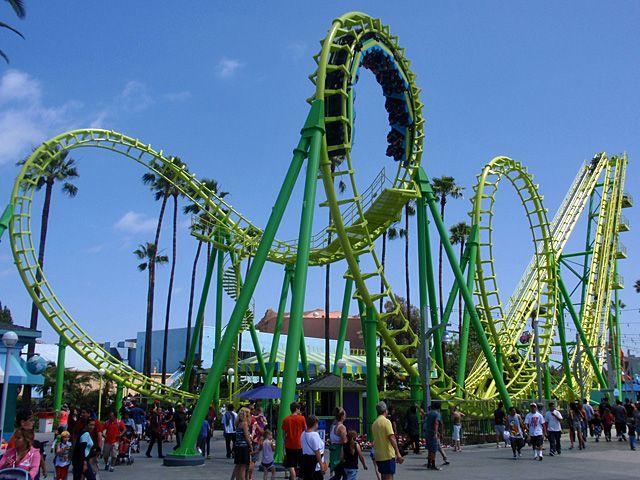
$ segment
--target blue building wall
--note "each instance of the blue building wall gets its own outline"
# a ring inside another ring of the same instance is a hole
[[[179,368],[180,361],[184,360],[187,329],[183,328],[169,329],[167,355],[167,372],[172,373]],[[210,368],[213,361],[215,330],[213,326],[204,326],[202,350],[203,368]],[[152,331],[152,371],[156,370],[161,373],[162,367],[162,357],[164,337],[164,330]],[[142,371],[145,343],[145,332],[137,332],[137,344],[135,354],[135,363],[132,364],[136,370]],[[308,352],[324,352],[324,338],[305,337],[305,342]],[[246,354],[256,354],[250,333],[245,331],[242,336],[241,351]],[[257,332],[259,342],[263,352],[269,352],[273,337],[272,333]],[[287,335],[281,335],[279,342],[279,349],[286,350]],[[330,340],[330,352],[335,353],[337,340]],[[344,350],[349,352],[350,344],[346,340]]]

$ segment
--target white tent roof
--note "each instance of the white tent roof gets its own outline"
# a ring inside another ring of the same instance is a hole
[[[95,372],[98,370],[79,355],[76,351],[69,347],[67,347],[65,353],[65,368],[83,372]],[[48,362],[52,362],[57,363],[58,347],[56,344],[51,344],[35,343],[35,352],[38,354]]]

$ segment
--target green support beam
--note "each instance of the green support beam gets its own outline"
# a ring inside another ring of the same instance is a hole
[[[571,301],[570,295],[561,276],[558,274],[558,285],[564,301],[564,303],[568,310],[582,342],[582,347],[585,351],[591,364],[601,389],[607,388],[607,383],[603,376],[598,363],[594,355],[583,329],[579,318]]]
[[[345,285],[342,304],[340,324],[333,367],[333,371],[335,375],[339,375],[340,371],[339,367],[337,366],[337,362],[342,358],[343,354],[344,346],[349,318],[349,311],[353,288],[353,277],[347,277],[345,281]]]
[[[478,340],[485,356],[492,376],[501,399],[507,409],[511,404],[511,399],[505,384],[502,373],[494,356],[474,304],[471,291],[467,288],[466,281],[458,263],[456,254],[450,242],[447,230],[441,218],[433,190],[430,184],[426,183],[424,186],[426,200],[432,217],[439,233],[443,246],[464,300],[466,309],[469,313],[471,317],[471,324],[478,337]]]
[[[470,329],[470,318],[469,309],[465,308],[463,315],[462,331],[459,334],[459,343],[460,355],[456,379],[458,396],[462,396],[465,383],[466,373],[466,363],[467,359]],[[467,244],[468,254],[468,266],[466,282],[466,286],[469,292],[473,292],[476,263],[478,251],[478,227],[475,223],[471,228],[469,239]],[[465,268],[461,264],[461,269]]]
[[[196,320],[187,358],[185,360],[185,369],[181,389],[185,391],[189,390],[192,371],[194,366],[196,353],[199,343],[199,339],[203,326],[205,309],[211,282],[214,264],[215,266],[216,255],[212,254],[208,260],[206,272],[201,295],[197,313]]]
[[[121,382],[117,382],[116,387],[115,405],[116,415],[118,419],[120,419],[123,405],[123,386]]]
[[[61,410],[64,386],[65,360],[65,354],[67,343],[63,336],[59,336],[56,370],[56,381],[54,405],[55,418],[57,423]]]
[[[311,143],[316,149],[322,137],[324,105],[322,101],[316,99],[313,103],[304,126],[301,137],[270,215],[245,281],[244,287],[238,297],[219,347],[219,351],[208,374],[190,421],[181,446],[165,457],[164,464],[174,466],[189,464],[194,465],[204,464],[204,460],[195,448],[198,435],[214,395],[215,385],[219,383],[246,311],[248,307],[288,203]]]
[[[367,372],[366,378],[367,394],[367,422],[368,428],[367,432],[371,432],[371,426],[377,417],[376,406],[379,401],[379,397],[376,372],[377,366],[377,351],[376,344],[377,320],[374,308],[367,308],[364,323],[365,327],[364,332],[364,336]]]
[[[560,305],[558,306],[557,313],[558,331],[562,356],[563,374],[564,372],[565,380],[572,401],[575,396],[573,382],[571,371],[569,355],[567,347],[569,343],[566,339],[566,337],[564,310],[565,306],[561,298],[559,300]]]
[[[317,186],[317,182],[324,131],[324,113],[323,102],[315,100],[312,108],[321,108],[312,120],[312,124],[307,124],[308,130],[302,134],[310,134],[310,146],[307,161],[306,174],[298,240],[297,254],[293,282],[289,324],[287,335],[286,358],[294,361],[285,362],[283,372],[283,383],[281,393],[281,406],[279,412],[277,425],[281,425],[288,412],[288,405],[294,400],[298,370],[298,360],[301,342],[303,340],[302,326],[309,260]],[[282,459],[284,440],[282,435],[277,435],[276,459]]]
[[[266,378],[265,379],[265,385],[271,385],[277,359],[277,354],[279,347],[279,343],[286,306],[290,283],[293,275],[293,265],[289,264],[285,264],[285,272],[281,291],[273,337],[272,341]]]
[[[216,274],[216,298],[215,321],[215,335],[214,340],[215,350],[217,350],[219,346],[222,334],[222,318],[223,296],[223,281],[224,259],[224,250],[220,249],[218,251],[218,260]]]
[[[3,234],[9,227],[10,222],[13,215],[13,206],[10,202],[5,208],[0,218],[0,240]]]

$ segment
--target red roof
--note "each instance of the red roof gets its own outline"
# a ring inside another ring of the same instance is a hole
[[[319,309],[303,312],[303,328],[305,336],[310,337],[321,338],[325,338],[325,313],[324,309],[318,308]],[[346,339],[350,342],[351,348],[364,348],[364,345],[361,328],[361,324],[359,316],[349,316],[347,327]],[[256,325],[256,329],[262,332],[269,333],[274,333],[278,313],[271,309],[268,309],[263,317]],[[339,330],[341,312],[337,311],[329,312],[329,337],[332,339],[337,339]],[[290,317],[289,312],[286,312],[283,319],[283,325],[281,333],[286,334],[288,331]]]

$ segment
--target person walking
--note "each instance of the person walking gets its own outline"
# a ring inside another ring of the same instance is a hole
[[[611,442],[612,434],[612,429],[614,422],[614,417],[612,413],[610,408],[606,408],[604,411],[603,417],[602,419],[605,438],[605,442]]]
[[[580,405],[578,401],[570,402],[569,418],[570,426],[570,449],[573,449],[576,439],[577,439],[580,451],[585,448],[584,438],[582,434],[582,426],[584,418],[583,419],[584,412],[580,409]]]
[[[614,421],[616,430],[616,434],[619,442],[627,441],[625,434],[626,432],[626,423],[627,413],[625,408],[620,400],[617,400],[612,412],[614,416]]]
[[[561,423],[563,419],[561,413],[557,410],[554,402],[549,402],[549,406],[548,410],[545,414],[545,419],[547,426],[547,437],[549,441],[550,447],[549,455],[552,456],[561,454],[561,441],[562,427]]]
[[[186,407],[182,404],[178,404],[176,412],[174,416],[175,429],[176,433],[176,445],[174,449],[176,449],[180,447],[182,441],[188,425]]]
[[[233,441],[235,437],[235,427],[237,416],[236,412],[234,412],[234,405],[230,403],[226,406],[226,410],[222,417],[223,433],[225,441],[226,451],[226,458],[232,458],[233,454]]]
[[[318,427],[318,419],[313,415],[309,415],[306,420],[307,428],[301,435],[302,457],[302,464],[301,471],[303,480],[321,480],[328,468],[324,460],[325,441],[320,436],[317,431]]]
[[[585,414],[585,418],[590,437],[594,437],[594,428],[593,424],[594,414],[594,409],[587,399],[583,397],[583,409]]]
[[[442,420],[440,412],[440,402],[436,401],[433,401],[430,409],[426,416],[424,423],[424,433],[428,451],[426,468],[430,470],[440,470],[440,468],[436,466],[435,461],[437,452],[440,451],[444,459],[444,465],[449,463],[441,449],[439,439],[442,432]]]
[[[543,441],[546,430],[546,425],[544,417],[539,413],[537,403],[530,403],[530,411],[525,418],[525,424],[527,427],[529,437],[534,453],[534,459],[543,460]]]
[[[256,405],[253,409],[251,417],[250,429],[252,441],[252,451],[254,452],[251,458],[250,466],[247,474],[248,480],[253,480],[253,472],[258,459],[258,454],[263,440],[264,432],[267,426],[267,420],[263,413],[263,410],[261,406]]]
[[[337,480],[343,478],[343,470],[341,467],[341,460],[343,452],[343,446],[347,441],[347,430],[344,425],[344,421],[346,417],[346,411],[341,407],[336,407],[334,414],[334,421],[330,428],[329,437],[330,442],[329,449],[330,452],[329,467],[331,478]]]
[[[99,451],[97,446],[94,446],[94,441],[92,435],[95,429],[96,424],[95,420],[89,420],[74,445],[72,453],[73,476],[73,480],[95,480],[96,476],[91,460]]]
[[[197,449],[203,457],[205,457],[206,443],[209,432],[210,426],[208,419],[209,418],[205,418],[202,423],[198,436],[196,446],[197,444]]]
[[[104,443],[102,455],[105,463],[105,471],[114,472],[114,465],[118,455],[118,449],[120,436],[125,430],[125,426],[123,422],[117,419],[115,412],[111,411],[107,420],[102,427],[102,431],[104,435]]]
[[[250,424],[250,410],[244,406],[238,413],[236,421],[236,428],[234,442],[234,469],[231,478],[237,480],[246,480],[252,452],[251,447]]]
[[[271,474],[271,480],[275,480],[275,475],[276,469],[274,460],[275,444],[271,430],[267,428],[263,433],[263,440],[260,447],[262,453],[261,462],[262,468],[264,473],[263,480],[267,480],[269,473]]]
[[[412,448],[415,454],[420,454],[420,428],[418,414],[418,410],[416,405],[411,405],[407,411],[405,421],[405,432],[407,436],[407,444],[403,448],[407,451],[407,447]]]
[[[385,402],[381,401],[376,405],[377,418],[373,423],[371,428],[373,439],[374,458],[382,480],[392,480],[396,471],[396,465],[403,463],[404,459],[401,455],[391,421],[387,418],[388,414],[388,410]]]
[[[461,423],[462,419],[465,416],[455,405],[451,407],[452,430],[453,452],[461,452],[461,431],[462,427]]]
[[[357,441],[357,432],[353,430],[350,430],[347,435],[347,442],[342,445],[343,452],[342,453],[342,461],[344,468],[345,480],[356,480],[358,471],[358,460],[362,465],[364,470],[368,469],[360,446]]]
[[[281,426],[284,436],[285,456],[283,464],[284,468],[289,468],[290,480],[296,480],[296,469],[301,469],[302,453],[301,435],[307,428],[307,424],[304,417],[301,413],[300,403],[294,402],[290,403],[290,415],[285,417]]]
[[[496,436],[496,448],[500,448],[500,442],[504,442],[504,447],[507,448],[507,443],[504,437],[505,427],[505,416],[504,405],[502,401],[499,401],[496,409],[494,412],[494,429]]]
[[[513,457],[516,461],[521,455],[521,450],[524,445],[524,438],[525,426],[522,417],[517,411],[515,407],[511,406],[509,409],[509,413],[506,420],[509,433],[509,441],[513,453]]]
[[[627,412],[627,416],[626,425],[628,433],[630,449],[634,451],[636,450],[637,437],[636,436],[636,417],[635,415],[636,411],[636,407],[629,401],[630,408],[626,408]]]
[[[151,410],[147,431],[149,438],[149,443],[146,452],[146,457],[151,459],[151,451],[155,443],[157,443],[158,458],[164,458],[162,447],[163,446],[162,429],[163,412],[161,407],[157,406]]]
[[[207,459],[211,458],[211,440],[213,436],[216,415],[214,406],[212,404],[209,408],[206,418],[209,426],[206,437],[205,442],[206,457]]]

